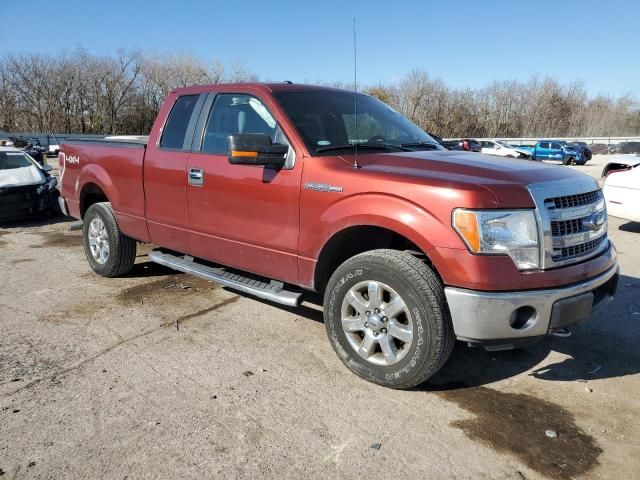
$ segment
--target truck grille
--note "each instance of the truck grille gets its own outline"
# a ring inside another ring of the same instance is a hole
[[[579,256],[585,255],[597,249],[606,239],[606,235],[603,236],[579,245],[569,247],[561,248],[560,253],[557,257],[554,257],[555,260],[564,260]]]
[[[606,214],[603,194],[593,179],[570,179],[542,184],[530,185],[529,190],[537,206],[543,234],[543,258],[542,267],[548,269],[575,263],[589,259],[606,249],[608,245]]]
[[[570,234],[582,232],[583,228],[582,219],[573,219],[571,220],[551,221],[551,228],[553,236],[562,236]]]
[[[596,190],[591,192],[580,194],[557,197],[550,199],[554,204],[556,208],[569,208],[586,205],[593,203],[597,201],[601,195],[600,190]]]

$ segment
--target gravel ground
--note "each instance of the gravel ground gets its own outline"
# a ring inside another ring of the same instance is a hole
[[[569,339],[549,338],[524,351],[490,353],[458,344],[446,368],[428,383],[411,391],[392,391],[360,380],[342,365],[327,342],[320,309],[314,304],[288,310],[148,263],[149,246],[140,247],[135,270],[125,278],[105,279],[92,274],[85,259],[79,231],[70,231],[67,221],[19,223],[0,230],[0,477],[5,478],[401,478],[512,479],[563,478],[618,479],[637,478],[639,470],[640,306],[640,226],[611,218],[609,232],[618,249],[623,273],[618,297],[607,312],[577,327]],[[588,167],[571,167],[598,175],[606,158],[596,156]]]

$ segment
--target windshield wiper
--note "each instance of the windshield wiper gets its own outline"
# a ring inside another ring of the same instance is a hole
[[[356,148],[361,149],[381,150],[394,149],[401,151],[410,151],[412,149],[406,148],[402,145],[396,145],[385,143],[363,143],[361,144],[348,144],[329,146],[316,149],[317,154],[318,153],[336,150],[341,150],[346,149],[355,150]]]
[[[440,146],[436,143],[432,142],[413,142],[411,143],[403,143],[399,145],[402,147],[436,147],[435,149]]]

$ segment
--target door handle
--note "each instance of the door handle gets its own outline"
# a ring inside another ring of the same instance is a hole
[[[190,185],[200,186],[204,184],[204,170],[200,168],[190,168],[188,175],[188,181]]]

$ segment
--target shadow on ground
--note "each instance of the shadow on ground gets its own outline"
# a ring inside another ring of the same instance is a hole
[[[640,222],[629,222],[623,224],[619,226],[619,230],[627,232],[636,233],[640,233]]]
[[[75,218],[62,216],[55,216],[51,217],[47,216],[38,216],[40,217],[35,217],[5,222],[0,222],[0,228],[5,228],[9,229],[18,228],[33,228],[59,224],[70,223],[77,221]]]

